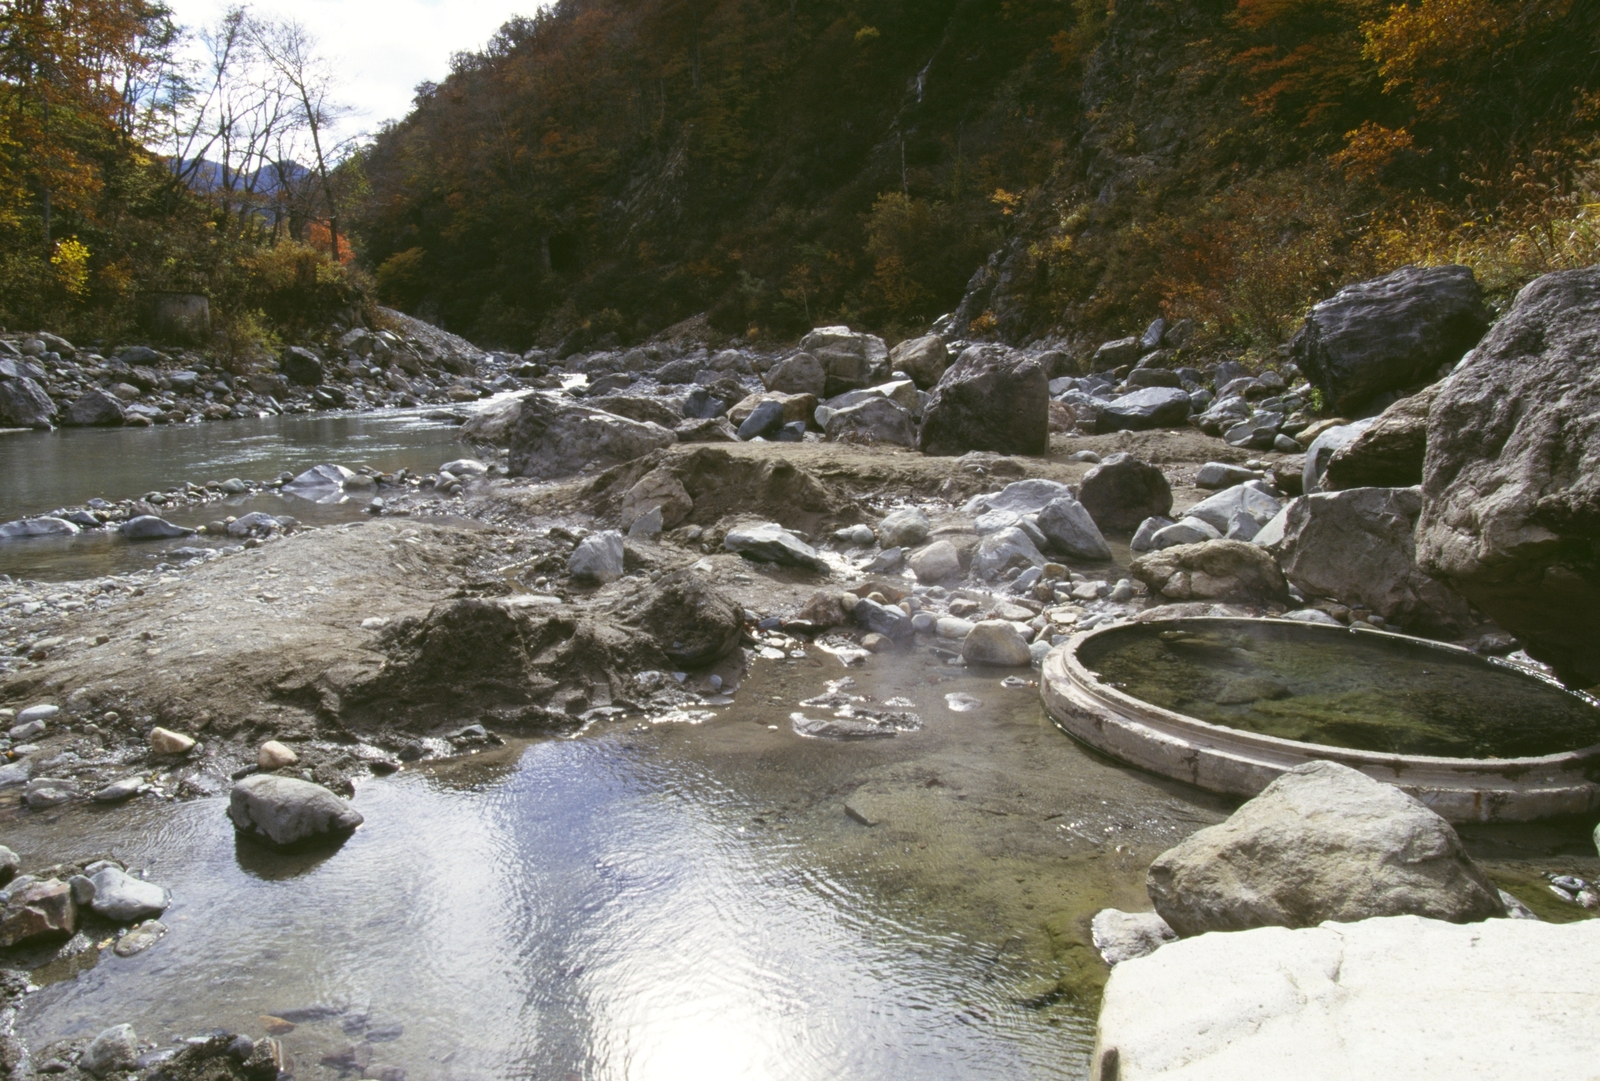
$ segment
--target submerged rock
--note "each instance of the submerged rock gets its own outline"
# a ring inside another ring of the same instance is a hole
[[[1344,923],[1375,917],[1409,914],[1460,923],[1505,915],[1497,891],[1467,855],[1455,830],[1441,817],[1401,790],[1337,763],[1316,760],[1286,772],[1224,822],[1196,833],[1152,862],[1147,878],[1147,889],[1158,913],[1181,936],[1268,926],[1309,927],[1329,920]]]
[[[310,843],[342,841],[364,821],[363,816],[345,801],[327,789],[311,782],[270,774],[257,774],[236,782],[230,794],[229,817],[239,832],[279,847],[289,847]]]

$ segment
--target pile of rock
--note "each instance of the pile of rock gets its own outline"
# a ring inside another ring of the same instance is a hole
[[[156,920],[171,905],[170,890],[128,872],[124,864],[107,858],[82,865],[56,865],[30,873],[21,873],[21,860],[8,848],[0,847],[0,948],[65,940],[77,933],[83,920],[94,918],[120,926],[116,953],[125,957],[151,946],[167,929]]]
[[[251,362],[246,372],[194,350],[162,351],[147,345],[83,348],[47,332],[0,335],[0,427],[101,426],[164,424],[261,416],[321,409],[362,409],[471,401],[524,385],[510,368],[538,378],[517,356],[482,352],[464,340],[398,312],[382,310],[383,329],[351,328],[324,342],[286,347],[275,359]]]

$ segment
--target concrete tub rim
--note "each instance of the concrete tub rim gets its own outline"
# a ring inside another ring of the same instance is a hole
[[[1376,752],[1292,740],[1219,725],[1160,707],[1100,682],[1078,656],[1083,646],[1103,635],[1127,631],[1131,624],[1119,623],[1078,633],[1047,655],[1041,669],[1041,698],[1053,723],[1072,738],[1127,765],[1215,792],[1237,795],[1256,795],[1248,786],[1216,787],[1200,782],[1198,770],[1189,775],[1118,753],[1111,741],[1093,738],[1105,721],[1074,724],[1052,705],[1052,694],[1068,699],[1074,691],[1114,716],[1125,733],[1141,727],[1160,737],[1191,744],[1197,757],[1240,759],[1253,769],[1278,773],[1304,762],[1321,759],[1390,774],[1401,788],[1439,786],[1467,791],[1469,785],[1482,794],[1511,790],[1497,787],[1525,778],[1553,785],[1587,785],[1596,801],[1600,788],[1583,773],[1600,765],[1600,744],[1537,757],[1475,759]],[[1566,687],[1545,675],[1447,643],[1376,630],[1361,630],[1273,618],[1204,616],[1149,621],[1143,626],[1170,629],[1247,624],[1285,627],[1299,634],[1370,634],[1465,657],[1538,681],[1600,707],[1592,696]],[[1141,736],[1155,752],[1157,740]]]

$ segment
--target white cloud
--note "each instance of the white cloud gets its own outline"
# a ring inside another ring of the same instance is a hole
[[[249,5],[261,14],[291,17],[305,25],[317,40],[321,53],[335,62],[340,78],[339,96],[357,111],[344,126],[343,135],[375,131],[386,121],[398,119],[410,111],[416,85],[425,81],[443,81],[453,53],[481,48],[501,25],[517,14],[529,14],[546,5],[540,0],[260,0]],[[213,24],[231,4],[226,0],[169,0],[178,21],[190,28]]]

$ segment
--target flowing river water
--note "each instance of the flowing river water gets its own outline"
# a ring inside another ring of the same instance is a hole
[[[575,737],[525,741],[363,782],[354,798],[367,823],[338,851],[285,857],[236,840],[218,798],[171,804],[149,797],[115,809],[77,803],[43,813],[0,807],[0,838],[30,866],[111,854],[173,889],[167,936],[144,953],[122,959],[99,943],[38,973],[18,1027],[35,1048],[125,1022],[159,1045],[219,1028],[262,1035],[277,1017],[295,1026],[280,1036],[298,1078],[515,1078],[594,1081],[701,1079],[1083,1078],[1105,969],[1088,945],[1087,920],[1103,906],[1147,910],[1143,873],[1153,856],[1231,809],[1222,799],[1117,765],[1073,743],[1047,721],[1034,687],[1012,688],[914,649],[845,669],[832,657],[756,662],[735,699],[700,723],[607,722]],[[0,517],[226,476],[268,477],[324,461],[430,471],[463,451],[451,426],[411,413],[243,421],[181,428],[0,436]],[[1541,868],[1586,869],[1584,831],[1570,825],[1479,830],[1468,840],[1499,880],[1536,904]],[[853,693],[920,716],[923,726],[888,739],[841,742],[798,736],[793,715],[848,675]],[[103,537],[0,549],[0,572],[33,566],[61,579],[150,564],[159,552]],[[322,509],[297,501],[280,509],[308,521],[362,513],[360,503]]]

